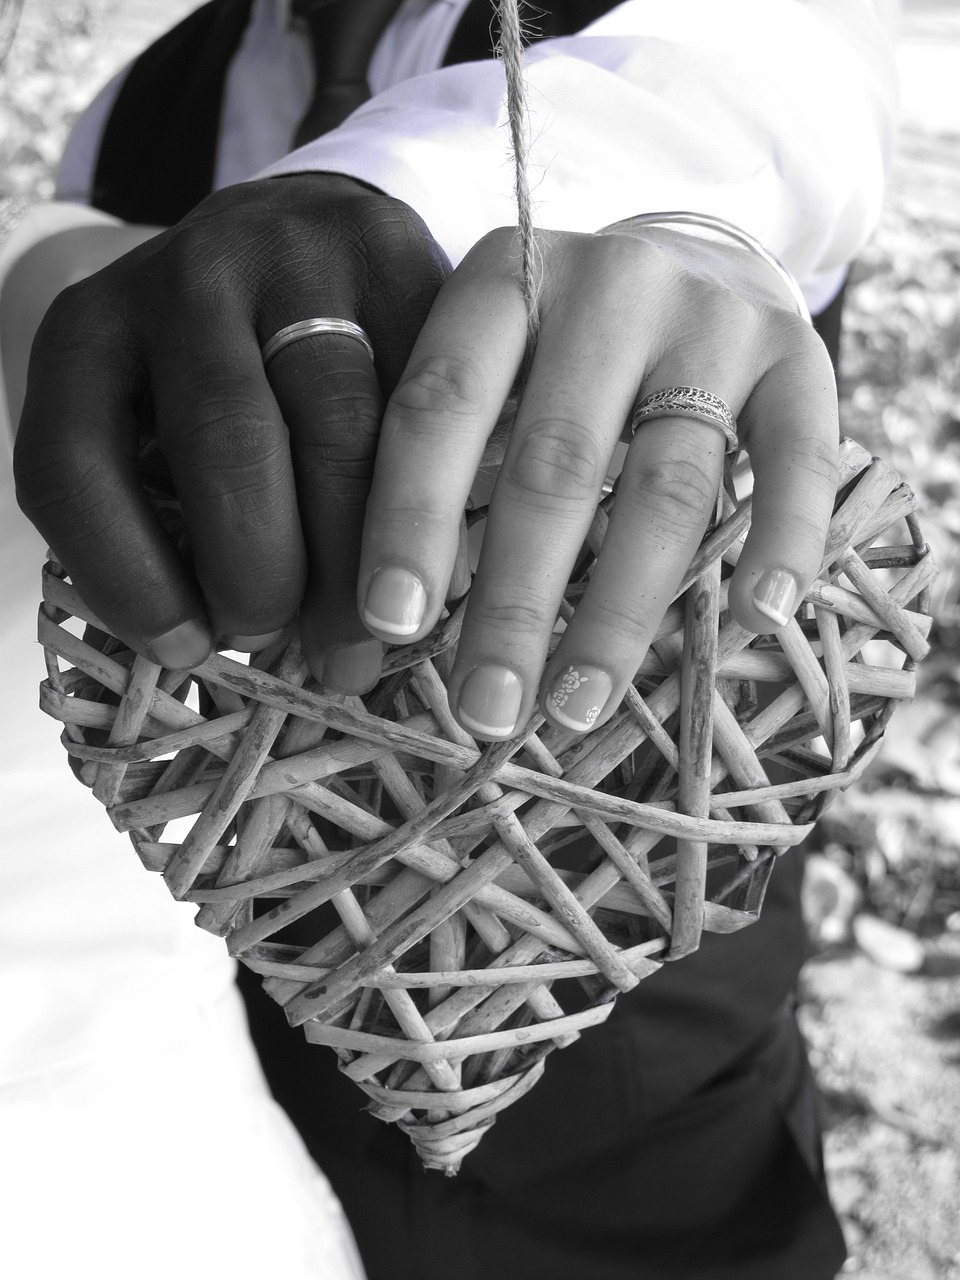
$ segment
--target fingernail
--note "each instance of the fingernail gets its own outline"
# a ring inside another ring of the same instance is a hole
[[[612,691],[613,683],[609,674],[600,668],[585,664],[569,665],[554,678],[546,702],[550,715],[561,724],[580,733],[592,728],[606,704]]]
[[[508,738],[515,729],[523,694],[522,682],[511,669],[493,664],[477,666],[467,677],[460,691],[457,710],[461,722],[472,731],[493,737]]]
[[[146,646],[152,660],[162,667],[174,670],[187,670],[198,665],[206,659],[213,646],[212,638],[206,626],[198,620],[192,619],[149,641]]]
[[[374,575],[369,585],[363,607],[364,620],[370,626],[393,635],[411,635],[420,628],[425,612],[427,599],[424,586],[416,575],[404,569],[392,566],[379,569]]]
[[[792,574],[783,569],[774,569],[767,572],[759,581],[753,592],[753,603],[758,611],[776,623],[778,627],[784,626],[790,621],[795,609],[798,592],[798,585]]]
[[[237,634],[227,635],[222,638],[221,647],[237,652],[252,653],[261,651],[276,641],[284,633],[282,628],[260,635],[245,635]]]
[[[372,637],[365,641],[331,650],[324,657],[322,672],[322,683],[324,687],[335,692],[350,694],[360,694],[368,692],[378,682],[382,668],[383,643]]]

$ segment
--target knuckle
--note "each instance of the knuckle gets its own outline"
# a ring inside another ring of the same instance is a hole
[[[617,637],[629,637],[635,644],[640,644],[644,638],[654,634],[659,623],[659,616],[652,613],[650,598],[645,595],[641,598],[633,598],[629,592],[623,592],[615,602],[598,600],[590,602],[589,608],[591,623],[602,633]]]
[[[694,455],[650,460],[636,474],[632,473],[625,483],[630,499],[652,511],[664,522],[681,529],[689,529],[700,524],[709,511],[715,496],[715,479],[706,464]]]
[[[158,440],[176,473],[205,475],[214,478],[218,492],[244,495],[248,501],[269,502],[274,491],[287,480],[290,471],[288,450],[282,434],[263,421],[246,401],[234,399],[232,404],[226,394],[216,398],[217,416],[193,418],[177,423],[175,432],[158,424]]]
[[[502,225],[491,230],[484,234],[477,243],[477,246],[486,246],[493,250],[499,251],[514,246],[516,239],[516,228],[508,225]]]
[[[86,362],[101,364],[127,352],[130,336],[123,317],[125,309],[122,289],[116,287],[107,269],[96,276],[71,283],[56,296],[46,311],[36,336],[31,359],[44,368],[53,359],[68,376],[79,377]]]
[[[290,553],[283,556],[267,554],[252,541],[242,546],[242,561],[230,561],[220,547],[217,554],[207,553],[196,558],[195,568],[211,617],[223,629],[250,634],[262,634],[284,624],[295,612],[307,584],[307,564],[302,554]]]
[[[267,485],[283,474],[287,454],[282,441],[259,432],[240,411],[220,419],[217,425],[219,435],[229,438],[229,448],[222,448],[218,441],[211,446],[204,446],[204,437],[213,434],[200,430],[195,435],[196,448],[193,452],[197,462],[225,475],[234,475],[251,485]]]
[[[539,499],[551,507],[557,503],[594,501],[602,483],[606,462],[598,442],[575,423],[565,423],[559,420],[547,420],[533,425],[525,430],[515,449],[509,452],[503,467],[503,475],[507,483],[523,493],[526,498]]]
[[[275,519],[278,509],[283,510],[287,507],[288,487],[279,469],[270,465],[271,459],[258,459],[258,464],[254,467],[240,463],[221,469],[218,474],[225,496],[233,507],[248,520],[256,519],[249,531],[251,536],[260,537],[266,530],[264,526]]]
[[[391,398],[390,410],[403,416],[412,415],[439,415],[456,420],[476,416],[483,399],[485,388],[485,381],[477,368],[469,360],[445,355],[432,355],[420,361],[398,385]]]
[[[88,520],[103,521],[104,460],[97,452],[77,447],[69,447],[31,432],[22,434],[17,442],[15,454],[15,470],[18,502],[23,512],[41,528],[76,520],[78,535]]]
[[[422,555],[429,556],[429,548],[443,546],[457,530],[451,528],[449,513],[429,495],[417,496],[415,501],[405,500],[399,492],[391,492],[388,497],[368,519],[368,527],[375,527],[378,547],[404,546],[415,559]]]
[[[718,350],[727,356],[735,350],[753,349],[760,321],[757,309],[750,300],[736,293],[733,289],[710,279],[695,277],[689,280],[684,306],[684,318],[695,317],[689,336],[689,349],[703,359],[703,351]]]
[[[508,634],[514,644],[517,638],[536,636],[541,635],[549,619],[552,623],[552,616],[545,604],[534,597],[518,597],[513,599],[502,599],[496,602],[486,602],[482,609],[485,624],[492,629]]]
[[[70,335],[76,333],[79,326],[86,325],[86,314],[90,289],[87,281],[78,281],[62,290],[52,301],[45,314],[38,335],[41,341],[61,343],[69,339]]]
[[[116,388],[126,371],[109,347],[105,331],[91,322],[87,313],[75,336],[61,328],[61,319],[70,327],[77,299],[67,299],[45,336],[34,341],[34,367],[14,448],[14,470],[18,502],[25,514],[53,540],[52,530],[70,531],[79,539],[109,523],[111,489],[127,468],[131,449],[136,450],[136,436],[116,437]],[[140,384],[130,383],[131,393]]]
[[[294,452],[297,468],[307,468],[312,481],[322,484],[325,480],[334,485],[341,479],[369,483],[373,474],[377,440],[375,434],[369,430],[365,422],[359,422],[354,430],[342,418],[337,430],[318,433],[304,433],[296,439]]]
[[[821,544],[826,534],[830,517],[830,502],[817,502],[814,493],[780,495],[775,508],[778,525],[782,528],[790,530],[794,548],[799,552]],[[759,510],[771,511],[771,505],[760,493],[757,500]]]
[[[336,207],[336,216],[348,236],[360,247],[372,252],[378,260],[382,250],[396,250],[398,245],[420,246],[429,234],[420,218],[413,209],[378,192],[362,191],[355,194]]]
[[[839,480],[839,432],[835,431],[827,435],[817,433],[808,448],[808,466],[820,491],[826,495],[826,499],[831,505]]]
[[[584,252],[597,255],[602,260],[611,260],[645,274],[648,269],[662,269],[669,257],[657,242],[647,234],[637,231],[630,231],[621,229],[607,232],[595,237],[585,238],[582,247]]]
[[[656,317],[653,329],[657,328],[676,294],[680,273],[661,245],[635,235],[607,234],[594,237],[584,236],[571,245],[573,270],[567,274],[564,297],[582,293],[586,286],[594,297],[616,300],[622,314],[630,324],[649,322]]]
[[[696,302],[702,307],[708,320],[718,328],[727,327],[739,336],[745,330],[751,330],[758,322],[762,311],[755,299],[742,292],[731,282],[697,278]]]
[[[224,228],[222,238],[211,238],[208,225],[202,223],[184,226],[168,243],[165,249],[161,282],[170,306],[178,312],[197,310],[203,314],[213,314],[222,303],[228,280],[235,274],[234,264],[243,260],[236,250],[236,228]]]
[[[516,250],[516,227],[500,226],[485,233],[474,245],[466,255],[470,262],[479,261],[486,263],[494,263],[501,267],[503,263],[508,263]]]
[[[660,275],[673,273],[668,258],[661,246],[649,240],[633,235],[616,234],[598,238],[596,246],[587,246],[587,251],[595,254],[599,251],[615,271],[626,271],[644,280],[656,280]]]
[[[783,360],[823,372],[829,371],[832,376],[832,366],[825,348],[818,334],[801,316],[778,305],[768,305],[758,312],[756,324],[758,346],[765,363],[772,367]]]
[[[805,549],[810,548],[821,549],[826,536],[828,526],[827,521],[820,521],[809,509],[799,509],[792,513],[787,512],[787,520],[795,529],[797,547]]]
[[[139,278],[141,288],[157,299],[159,306],[153,318],[156,344],[175,342],[186,324],[190,341],[204,347],[217,341],[217,333],[236,324],[241,316],[248,319],[261,300],[267,281],[301,279],[308,266],[302,242],[293,236],[292,218],[281,213],[240,207],[179,224],[144,258]],[[171,315],[180,318],[173,335],[167,332]]]
[[[783,451],[785,460],[795,465],[800,473],[817,482],[822,482],[829,487],[835,487],[838,468],[838,446],[836,436],[811,428],[806,430],[798,429],[793,432]]]

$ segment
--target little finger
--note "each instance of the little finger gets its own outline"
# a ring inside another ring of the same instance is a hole
[[[799,325],[787,353],[769,368],[752,393],[739,417],[741,438],[750,455],[754,481],[751,527],[730,584],[729,603],[733,615],[740,624],[757,633],[771,632],[787,624],[819,570],[836,491],[839,438],[836,384],[828,355],[812,329]]]

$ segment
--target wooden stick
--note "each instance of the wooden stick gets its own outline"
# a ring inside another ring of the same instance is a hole
[[[717,672],[720,562],[717,558],[687,591],[685,605],[679,757],[679,805],[682,812],[693,817],[709,819],[710,806],[710,778],[713,747],[713,723]],[[698,948],[702,929],[707,863],[707,844],[705,840],[684,838],[678,841],[673,933],[668,959],[678,959]]]

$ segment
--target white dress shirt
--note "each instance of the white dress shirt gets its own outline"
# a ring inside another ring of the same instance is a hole
[[[896,92],[893,39],[880,0],[629,0],[573,37],[535,43],[526,59],[532,145],[529,163],[538,224],[555,229],[589,231],[639,212],[682,208],[723,216],[754,234],[798,276],[814,313],[827,304],[878,219],[892,142]],[[313,72],[305,33],[289,20],[282,0],[256,0],[252,20],[229,73],[216,173],[218,187],[256,176],[324,169],[355,176],[412,205],[455,264],[488,229],[515,222],[501,67],[490,60],[447,69],[440,65],[467,0],[405,0],[379,42],[368,73],[373,97],[335,131],[287,155],[290,138],[310,99]],[[81,119],[66,150],[58,183],[59,199],[87,201],[102,128],[123,78],[121,73]]]

